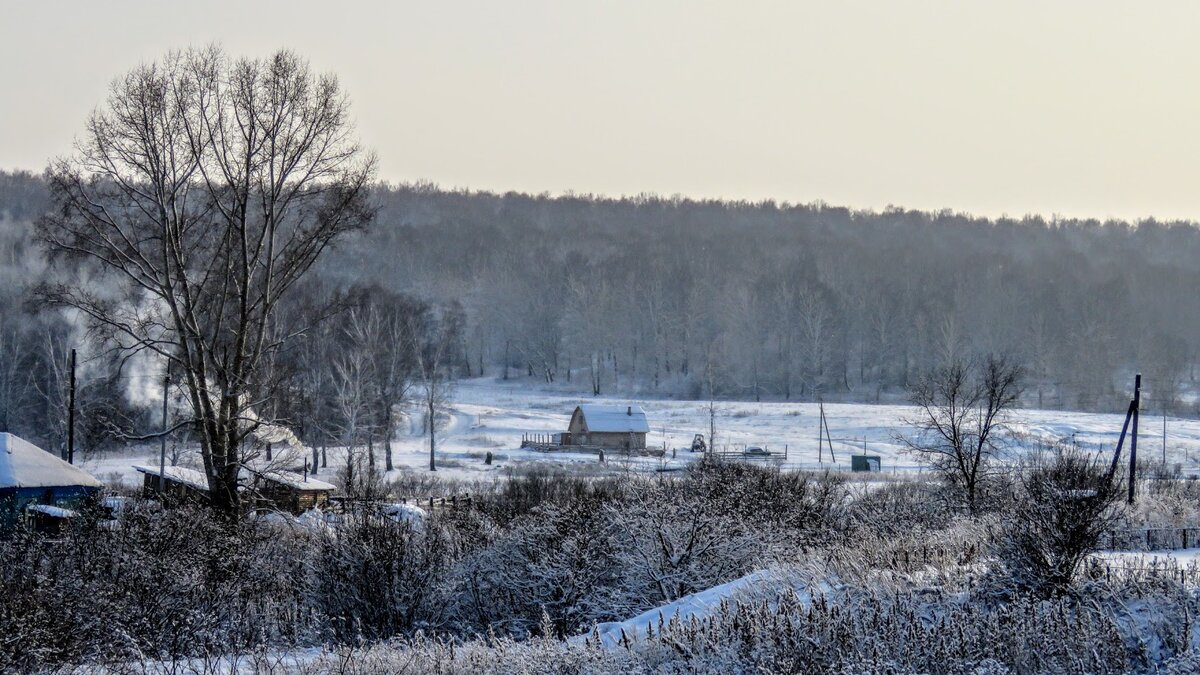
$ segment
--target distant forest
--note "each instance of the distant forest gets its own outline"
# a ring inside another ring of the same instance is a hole
[[[950,212],[860,211],[821,204],[749,203],[646,196],[619,198],[455,191],[416,184],[377,187],[378,214],[372,230],[343,241],[323,258],[305,293],[346,293],[368,303],[379,293],[415,305],[453,309],[455,340],[451,362],[458,375],[533,379],[583,393],[777,400],[900,400],[916,377],[940,364],[996,352],[1012,356],[1026,367],[1024,405],[1089,410],[1122,410],[1135,369],[1145,376],[1147,407],[1194,415],[1193,389],[1200,337],[1200,228],[1189,222],[1107,222],[1030,217],[990,220]],[[65,353],[85,336],[78,326],[31,303],[30,287],[50,272],[32,225],[49,204],[44,180],[30,172],[0,172],[0,308],[0,425],[55,445],[44,431],[61,418]],[[134,416],[116,362],[97,369],[95,360],[84,403],[105,407],[109,415]],[[318,353],[301,346],[292,370],[317,368],[302,355]]]

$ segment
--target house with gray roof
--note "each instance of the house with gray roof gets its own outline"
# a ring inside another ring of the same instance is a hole
[[[585,404],[577,407],[572,416],[567,434],[563,434],[563,445],[589,446],[619,450],[646,450],[646,436],[650,431],[645,411],[638,405],[609,405]]]

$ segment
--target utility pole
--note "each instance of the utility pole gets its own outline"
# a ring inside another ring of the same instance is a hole
[[[1136,373],[1135,378],[1134,398],[1131,406],[1132,410],[1132,427],[1130,453],[1130,464],[1127,503],[1133,505],[1135,498],[1138,426],[1141,390],[1141,373]]]
[[[167,442],[166,433],[168,426],[168,390],[170,378],[170,363],[168,360],[166,373],[163,379],[162,423],[162,435],[160,439],[160,459],[158,487],[160,493],[165,492],[165,459]]]
[[[1163,422],[1162,445],[1162,462],[1164,469],[1167,464],[1166,454],[1167,438],[1167,412],[1165,400],[1163,401]]]
[[[709,409],[710,425],[707,452],[707,456],[712,456],[715,452],[715,400],[712,393],[711,382],[710,383],[710,398]]]
[[[67,460],[69,464],[73,464],[74,450],[75,412],[76,386],[76,349],[72,348],[70,355],[69,371],[70,369],[69,384],[68,419],[67,440]]]
[[[826,416],[823,409],[823,402],[821,402],[820,409],[821,424],[823,425],[825,438],[831,457],[831,461],[835,463],[837,462],[832,445],[832,438],[829,430]]]
[[[823,422],[824,418],[823,406],[823,402],[819,400],[818,437],[818,453],[819,463],[823,463],[823,454],[824,432]]]

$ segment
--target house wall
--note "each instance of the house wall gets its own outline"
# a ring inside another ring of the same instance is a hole
[[[588,439],[580,444],[599,446],[607,448],[622,449],[628,448],[634,450],[646,449],[646,433],[608,432],[591,432],[586,435]]]
[[[577,409],[573,414],[567,430],[573,435],[580,434],[585,432],[584,421],[581,412]]]
[[[19,522],[26,506],[33,504],[43,504],[78,510],[85,502],[98,496],[101,488],[80,486],[60,486],[58,487],[14,488],[0,489],[0,531],[14,529]]]
[[[276,509],[289,512],[297,515],[316,506],[326,507],[329,497],[329,492],[324,490],[300,490],[284,485],[264,482],[259,489],[260,493],[265,501]]]
[[[169,476],[165,482],[164,494],[167,500],[179,503],[188,503],[201,504],[208,502],[208,493],[189,485],[173,480]],[[144,497],[156,497],[158,493],[158,487],[159,479],[157,475],[144,474]]]

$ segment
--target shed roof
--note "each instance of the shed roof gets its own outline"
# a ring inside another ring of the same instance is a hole
[[[650,431],[645,412],[639,405],[607,405],[585,404],[578,406],[577,411],[581,412],[588,431],[593,432],[628,433],[646,433]]]
[[[322,491],[331,491],[336,490],[336,486],[312,477],[289,471],[274,469],[264,470],[256,473],[266,480],[287,486],[297,490]]]
[[[201,491],[207,492],[209,488],[207,478],[203,472],[181,466],[165,466],[163,473],[167,480],[179,483]],[[134,465],[133,468],[139,472],[156,477],[160,475],[159,468],[155,466]]]
[[[2,432],[0,436],[0,489],[9,488],[71,487],[77,486],[98,488],[102,487],[102,483],[88,473],[33,444],[10,433]]]
[[[30,504],[25,509],[30,512],[40,513],[49,517],[63,519],[73,518],[79,515],[77,511],[50,505],[38,504]]]

